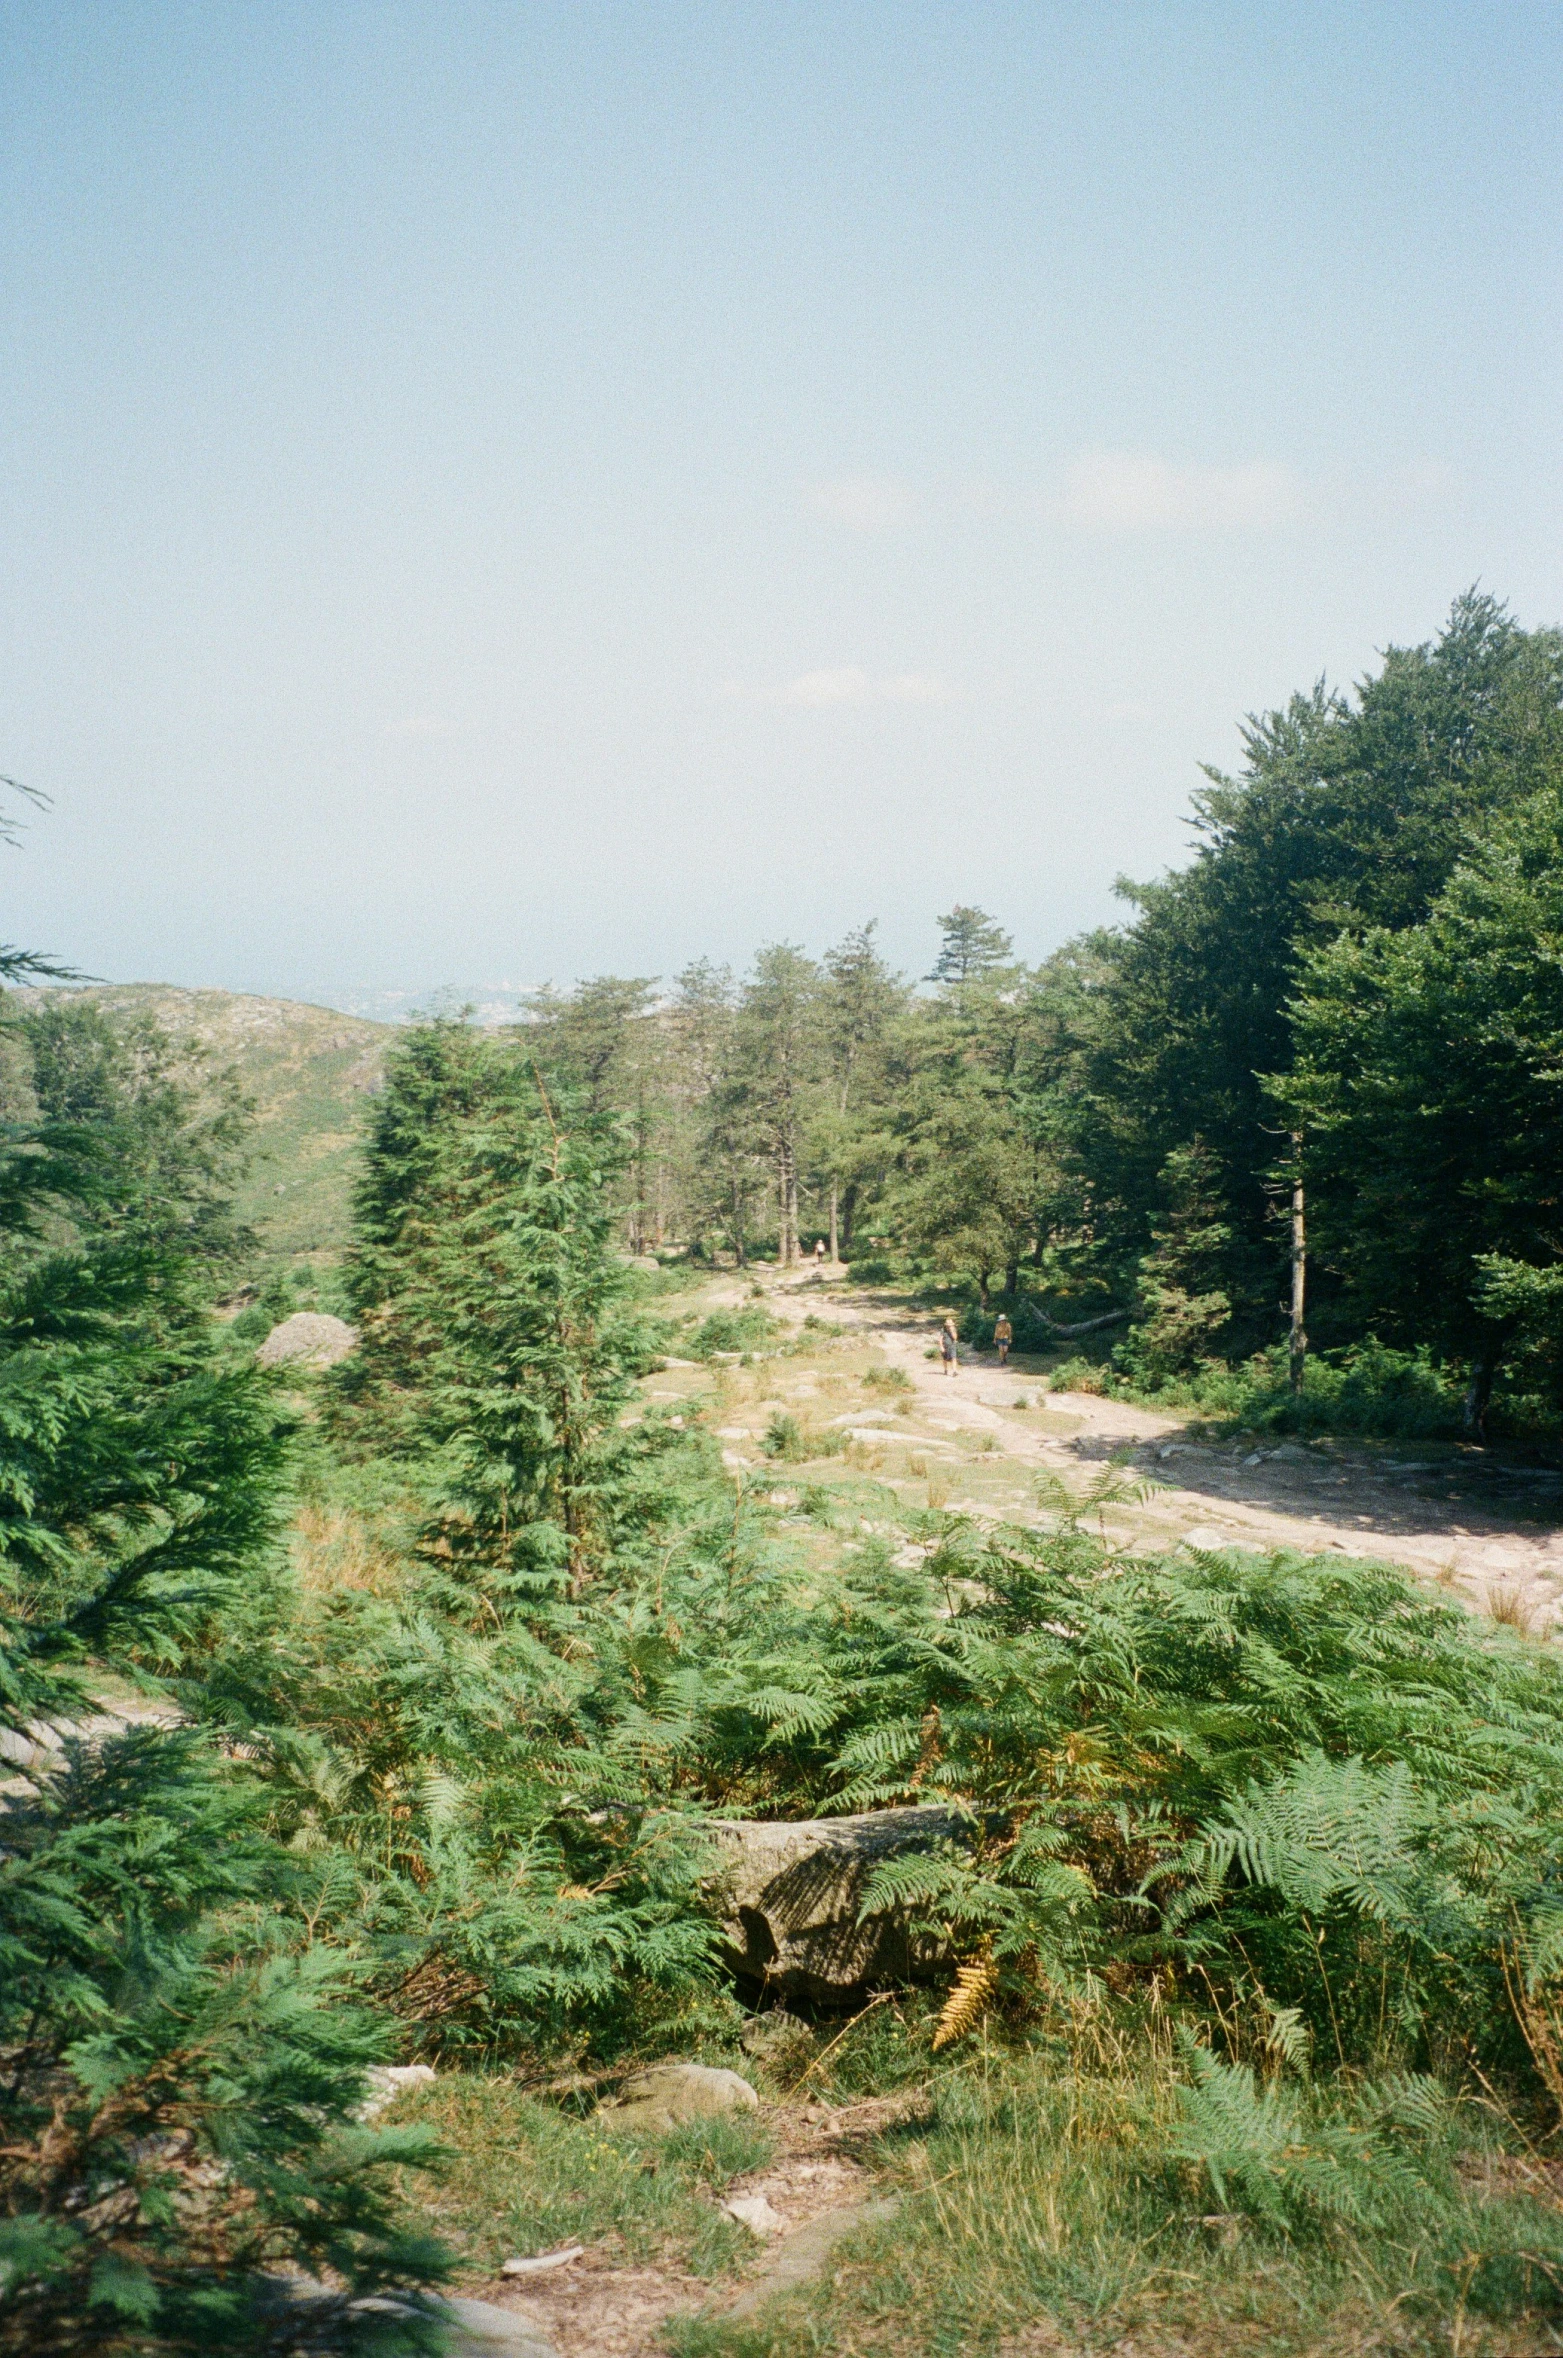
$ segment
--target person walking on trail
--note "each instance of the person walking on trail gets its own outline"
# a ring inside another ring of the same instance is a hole
[[[823,1239],[817,1238],[813,1254],[815,1268],[817,1273],[821,1270],[825,1255],[825,1244]]]
[[[939,1332],[939,1347],[943,1365],[942,1370],[944,1376],[949,1377],[958,1372],[958,1345],[956,1327],[952,1317],[946,1317]]]
[[[995,1324],[994,1339],[998,1352],[999,1366],[1006,1365],[1013,1338],[1013,1328],[1008,1316],[1001,1313]]]

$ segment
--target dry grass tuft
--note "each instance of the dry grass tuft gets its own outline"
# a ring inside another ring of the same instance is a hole
[[[1522,1636],[1530,1637],[1537,1634],[1538,1622],[1537,1602],[1522,1584],[1504,1579],[1489,1584],[1485,1601],[1487,1614],[1493,1622],[1512,1629]]]
[[[394,1594],[400,1585],[403,1569],[398,1559],[354,1513],[307,1504],[298,1513],[292,1530],[292,1552],[304,1592],[317,1595],[347,1588],[382,1596]]]

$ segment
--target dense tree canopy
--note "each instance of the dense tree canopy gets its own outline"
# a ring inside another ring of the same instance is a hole
[[[1118,1313],[1117,1360],[1126,1379],[1163,1384],[1270,1349],[1286,1331],[1292,1182],[1314,1198],[1308,1329],[1326,1352],[1366,1344],[1432,1353],[1480,1404],[1496,1367],[1554,1387],[1546,1047],[1501,1046],[1494,994],[1515,998],[1514,1025],[1541,1020],[1554,797],[1563,783],[1563,634],[1521,628],[1494,597],[1468,592],[1432,643],[1392,649],[1351,694],[1317,685],[1245,724],[1240,772],[1210,772],[1194,800],[1194,858],[1157,882],[1121,887],[1134,913],[1028,969],[994,917],[962,903],[943,916],[930,993],[889,972],[864,927],[814,962],[787,946],[764,951],[748,980],[692,967],[667,1005],[647,986],[590,984],[549,1008],[534,1047],[625,1127],[637,1172],[625,1211],[631,1243],[683,1235],[708,1250],[793,1252],[811,1228],[844,1253],[900,1251],[944,1279],[1029,1300],[1041,1333]],[[597,1036],[610,1001],[612,1021],[642,1041],[586,1063],[575,1040]],[[1507,961],[1495,942],[1504,894],[1513,938]]]

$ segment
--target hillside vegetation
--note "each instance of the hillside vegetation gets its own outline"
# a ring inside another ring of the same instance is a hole
[[[1216,1546],[1141,1513],[1138,1471],[1101,1450],[1004,1451],[993,1428],[1043,1422],[1038,1365],[963,1416],[943,1333],[1078,1348],[1073,1380],[1226,1419],[1416,1431],[1551,1435],[1563,1397],[1555,1098],[1563,1058],[1561,642],[1466,598],[1435,647],[1393,651],[1374,680],[1253,724],[1245,777],[1212,782],[1191,868],[1140,893],[1133,921],[1027,968],[982,910],[948,911],[930,991],[890,972],[865,927],[818,960],[772,944],[742,980],[710,966],[538,995],[524,1027],[376,1026],[217,994],[58,993],[24,951],[1,952],[0,1133],[0,1734],[16,1771],[0,1802],[0,2351],[129,2358],[435,2351],[442,2281],[511,2298],[505,2260],[559,2260],[523,2291],[565,2358],[818,2358],[818,2353],[1541,2353],[1563,2340],[1563,1655],[1537,1622],[1350,1552]],[[877,1848],[840,1933],[857,1963],[790,1982],[770,1914],[822,1886],[820,1822],[868,1818]],[[355,1347],[331,1370],[261,1369],[252,1346],[300,1289],[277,1272],[287,1250],[352,1321]],[[613,2100],[667,2058],[743,2074],[760,2103],[678,2122]],[[740,1907],[729,1864],[749,1820],[807,1855]],[[774,2221],[842,2232],[806,2282],[761,2275]],[[921,1314],[898,1356],[849,1313],[877,1291]],[[369,2073],[392,2060],[436,2076],[368,2124]],[[1287,1306],[1294,1272],[1313,1285],[1318,1350]],[[259,1299],[236,1319],[213,1310],[271,1256]]]
[[[19,995],[27,1002],[63,999],[95,1005],[116,1020],[149,1017],[176,1042],[194,1045],[210,1080],[231,1072],[254,1109],[249,1161],[235,1183],[236,1216],[257,1233],[267,1261],[325,1261],[340,1255],[348,1240],[353,1172],[363,1127],[365,1098],[378,1087],[392,1027],[294,1001],[168,985],[74,985],[68,993],[36,988]]]

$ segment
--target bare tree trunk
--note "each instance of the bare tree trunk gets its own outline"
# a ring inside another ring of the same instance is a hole
[[[778,1251],[778,1265],[784,1268],[794,1267],[797,1256],[797,1192],[795,1154],[791,1138],[781,1140],[778,1151],[778,1189],[780,1220]]]
[[[1497,1365],[1497,1352],[1489,1345],[1475,1361],[1462,1403],[1462,1426],[1466,1437],[1486,1445],[1486,1422]]]
[[[989,1283],[991,1272],[985,1268],[978,1272],[979,1298],[980,1307],[985,1311],[989,1308]]]
[[[833,1266],[839,1262],[839,1183],[833,1178],[830,1191],[829,1224],[829,1255]]]
[[[1295,1398],[1303,1392],[1307,1342],[1304,1324],[1306,1300],[1306,1274],[1307,1266],[1304,1185],[1298,1168],[1294,1173],[1291,1201],[1291,1274],[1289,1351],[1290,1389]],[[1294,1156],[1300,1154],[1301,1138],[1294,1134],[1292,1141]]]
[[[850,1246],[853,1238],[855,1213],[858,1189],[855,1183],[849,1183],[843,1196],[843,1221],[842,1242],[844,1246]]]
[[[731,1182],[732,1204],[732,1234],[737,1266],[741,1269],[746,1266],[744,1231],[744,1206],[741,1188],[735,1175]]]
[[[1008,1296],[1012,1298],[1018,1295],[1019,1260],[1018,1253],[1006,1264],[1005,1281],[1005,1289]]]

